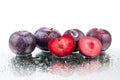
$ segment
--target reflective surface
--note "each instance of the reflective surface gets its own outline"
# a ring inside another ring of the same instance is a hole
[[[46,52],[42,51],[38,53],[33,57],[32,55],[26,56],[11,56],[9,57],[5,56],[0,59],[2,59],[1,63],[4,65],[0,65],[1,70],[0,71],[0,77],[5,80],[8,80],[8,76],[11,80],[14,79],[30,79],[28,80],[38,79],[36,80],[42,79],[47,80],[51,78],[54,80],[61,80],[59,79],[65,80],[67,79],[72,80],[76,80],[82,78],[82,80],[89,80],[90,78],[96,80],[107,80],[105,79],[114,80],[112,79],[117,80],[119,79],[120,67],[120,56],[118,50],[113,50],[115,51],[107,51],[110,53],[104,52],[103,52],[97,57],[93,59],[86,58],[78,53],[73,53],[70,55],[66,57],[62,58],[56,57],[48,52]]]
[[[0,80],[120,80],[120,48],[118,44],[120,44],[120,39],[119,37],[120,31],[117,26],[120,26],[120,1],[118,0],[86,0],[59,0],[61,1],[55,0],[18,0],[0,0],[0,28],[1,26],[0,33]],[[107,29],[112,35],[112,44],[108,50],[106,52],[106,58],[108,55],[108,58],[98,59],[96,60],[84,59],[84,57],[78,56],[65,59],[58,59],[52,57],[46,58],[48,56],[42,56],[38,54],[41,54],[40,50],[39,50],[35,52],[34,50],[32,57],[28,58],[29,59],[23,58],[15,57],[14,53],[11,52],[8,45],[8,41],[11,34],[16,31],[21,30],[25,30],[29,31],[34,34],[36,30],[40,28],[41,27],[47,27],[54,28],[60,31],[61,34],[65,32],[66,30],[70,29],[77,28],[84,32],[85,33],[87,33],[89,29],[96,27],[99,28]],[[34,56],[38,55],[38,57]],[[78,58],[80,57],[80,61]]]

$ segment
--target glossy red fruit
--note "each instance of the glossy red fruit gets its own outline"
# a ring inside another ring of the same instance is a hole
[[[86,37],[83,37],[80,39],[78,44],[80,52],[82,52],[80,53],[86,56],[86,57],[90,57],[93,58],[99,55],[101,51],[102,47],[102,46],[101,42],[97,39],[96,38],[88,37],[84,36]]]
[[[75,43],[73,38],[69,35],[64,35],[58,38],[55,38],[49,41],[48,46],[49,49],[51,53],[57,56],[62,57],[66,56],[72,53],[75,47]]]
[[[74,51],[78,51],[78,42],[81,37],[85,36],[83,32],[81,30],[77,29],[70,29],[66,31],[65,30],[64,34],[67,34],[73,37],[75,41],[75,46],[76,44],[75,49]]]
[[[9,46],[12,51],[13,52],[17,54],[18,55],[24,55],[31,54],[31,52],[35,49],[36,45],[36,41],[34,35],[31,33],[27,31],[18,31],[14,32],[10,37],[9,40]]]
[[[93,37],[99,39],[101,41],[102,45],[102,50],[104,51],[108,49],[110,47],[112,40],[110,32],[104,29],[92,28],[92,29],[88,31],[87,36]]]

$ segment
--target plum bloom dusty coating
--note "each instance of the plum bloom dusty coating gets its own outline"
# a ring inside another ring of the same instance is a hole
[[[57,30],[53,28],[42,27],[40,28],[37,30],[36,29],[35,35],[34,33],[37,43],[37,47],[41,49],[41,50],[45,50],[48,51],[48,43],[51,39],[56,38],[61,36],[61,35],[58,30]]]
[[[102,49],[103,51],[107,50],[110,46],[112,41],[112,37],[109,31],[108,31],[104,29],[93,28],[89,30],[87,34],[87,36],[93,37],[99,39],[101,41],[102,45]]]
[[[29,54],[34,50],[36,46],[36,42],[35,38],[33,34],[27,31],[17,31],[12,34],[11,35],[9,39],[9,46],[12,52],[16,53],[18,55],[24,55]]]

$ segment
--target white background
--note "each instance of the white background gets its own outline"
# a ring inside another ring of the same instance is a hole
[[[106,29],[111,32],[112,38],[112,44],[109,50],[118,48],[119,50],[120,40],[120,28],[119,30],[120,24],[120,1],[118,0],[0,0],[0,54],[3,55],[3,53],[7,55],[7,54],[11,55],[8,53],[12,51],[9,50],[8,44],[8,40],[10,35],[14,32],[20,30],[27,30],[33,33],[39,28],[44,26],[45,27],[50,27],[57,29],[62,33],[66,30],[68,29],[77,28],[81,30],[86,34],[88,30],[94,27],[102,28]]]
[[[119,39],[120,29],[119,31],[120,23],[120,4],[119,0],[0,0],[0,37],[1,35],[0,40],[0,46],[4,46],[2,45],[8,43],[8,38],[14,31],[21,30],[27,30],[33,33],[39,28],[44,26],[47,27],[52,27],[57,29],[62,33],[66,30],[72,28],[78,28],[84,32],[85,33],[90,29],[94,27],[102,28],[106,29],[111,32],[113,41],[111,47],[116,48],[118,48],[120,43],[120,37]],[[8,47],[7,44],[6,47]],[[4,44],[3,42],[4,40]]]

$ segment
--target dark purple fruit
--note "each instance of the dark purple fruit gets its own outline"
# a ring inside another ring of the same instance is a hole
[[[85,36],[83,32],[81,30],[77,29],[70,29],[66,31],[65,30],[64,34],[67,34],[73,37],[75,41],[76,47],[75,45],[75,50],[73,51],[78,51],[78,42],[81,37]]]
[[[36,41],[34,35],[31,33],[27,31],[17,31],[15,32],[10,36],[9,41],[9,46],[12,51],[13,52],[17,54],[18,55],[25,55],[29,54],[34,50],[36,45]]]
[[[40,49],[48,51],[48,43],[51,39],[56,38],[61,36],[61,35],[56,29],[50,28],[51,29],[44,27],[42,27],[38,29],[35,33],[35,35],[34,33],[37,43],[37,44]]]
[[[112,40],[111,34],[106,30],[104,29],[92,28],[94,29],[89,30],[87,34],[87,36],[93,37],[99,39],[101,41],[102,45],[102,50],[104,51],[108,49],[110,47]]]

